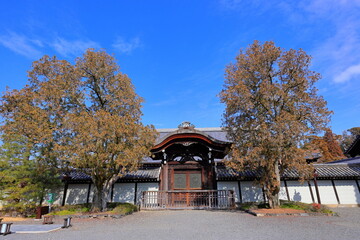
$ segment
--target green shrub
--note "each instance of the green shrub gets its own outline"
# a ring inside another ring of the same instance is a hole
[[[90,210],[91,204],[78,204],[74,205],[56,206],[54,206],[52,210],[51,215],[61,215],[59,216],[66,215],[70,215],[78,213],[83,213],[90,212]]]
[[[137,206],[129,203],[119,203],[111,212],[114,214],[119,214],[124,215],[132,213],[137,211]]]

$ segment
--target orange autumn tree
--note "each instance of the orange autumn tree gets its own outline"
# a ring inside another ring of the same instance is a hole
[[[291,50],[287,51],[275,46],[274,42],[269,41],[262,44],[255,40],[248,48],[241,50],[234,63],[227,66],[226,71],[224,88],[220,94],[221,102],[226,104],[226,108],[223,117],[223,125],[227,130],[233,144],[229,165],[238,170],[255,169],[262,173],[257,182],[264,188],[271,209],[279,206],[280,177],[283,171],[288,168],[297,169],[301,177],[309,176],[311,170],[306,163],[305,152],[300,146],[310,134],[316,133],[324,129],[329,121],[331,112],[326,108],[326,102],[322,97],[317,95],[317,90],[314,85],[320,78],[319,74],[309,69],[311,57],[302,50]]]
[[[109,194],[112,184],[125,172],[136,170],[143,158],[148,155],[156,136],[153,126],[144,126],[141,122],[141,104],[144,100],[137,95],[129,77],[121,72],[114,58],[104,51],[96,51],[90,48],[84,55],[76,60],[75,64],[52,57],[44,56],[41,60],[33,62],[33,66],[29,73],[29,85],[19,91],[9,91],[3,97],[3,111],[8,113],[3,116],[8,117],[4,129],[9,133],[23,126],[22,135],[41,145],[51,145],[47,149],[58,162],[58,166],[65,165],[88,174],[94,183],[94,191],[93,209],[102,210],[106,209],[106,203],[110,201]],[[34,123],[31,119],[35,119]]]
[[[346,158],[342,151],[336,135],[330,130],[332,129],[326,129],[325,133],[323,137],[313,136],[311,141],[307,144],[304,147],[310,150],[309,152],[310,154],[312,149],[313,153],[314,151],[319,152],[321,153],[321,157],[319,158],[319,162],[329,162]]]

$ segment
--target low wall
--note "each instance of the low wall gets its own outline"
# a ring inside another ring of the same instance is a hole
[[[112,189],[111,197],[112,196],[111,202],[125,202],[138,204],[140,200],[143,191],[157,191],[159,188],[159,182],[139,182],[137,183],[115,183]],[[94,184],[71,184],[71,183],[67,185],[66,191],[65,191],[65,187],[55,193],[55,200],[54,204],[61,205],[63,200],[64,194],[66,192],[64,204],[67,205],[71,205],[92,202],[94,194]]]
[[[314,181],[306,181],[302,183],[297,181],[288,181],[281,181],[280,195],[280,199],[308,203],[317,203],[319,198],[322,204],[337,206],[356,206],[360,205],[360,191],[356,180],[318,180],[317,182],[319,195],[318,199]],[[258,186],[252,181],[217,181],[217,190],[233,190],[235,194],[235,202],[260,202],[264,201],[264,194],[262,188]],[[159,187],[159,182],[140,182],[138,183],[118,183],[114,184],[112,195],[112,202],[125,202],[138,204],[143,191],[158,191]],[[65,204],[76,204],[92,202],[94,189],[93,185],[85,184],[69,184],[66,193]],[[54,204],[62,205],[64,190],[60,190],[54,195],[56,196]]]
[[[358,180],[317,180],[318,190],[316,192],[315,181],[306,181],[302,183],[298,181],[282,181],[279,196],[280,194],[280,199],[308,203],[318,203],[319,199],[322,204],[337,206],[356,206],[360,205],[360,192]],[[217,181],[217,190],[233,190],[235,193],[237,202],[259,202],[263,201],[263,197],[264,195],[262,189],[252,181]],[[319,197],[317,194],[318,191]]]

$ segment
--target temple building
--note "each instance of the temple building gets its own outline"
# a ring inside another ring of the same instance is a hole
[[[225,131],[220,128],[197,128],[189,122],[184,122],[175,129],[158,129],[159,136],[151,152],[151,157],[145,159],[141,167],[138,171],[126,174],[120,178],[111,188],[111,202],[128,202],[140,205],[146,209],[177,208],[227,208],[232,207],[237,203],[267,201],[262,188],[256,184],[256,180],[259,175],[257,171],[245,171],[239,172],[225,166],[224,162],[232,144],[229,140]],[[360,157],[354,157],[351,162],[343,161],[324,164],[314,164],[315,170],[314,178],[302,183],[298,181],[299,177],[296,171],[286,170],[281,179],[281,185],[280,198],[286,200],[333,205],[360,206]],[[93,186],[90,176],[73,170],[64,179],[64,188],[57,193],[57,204],[61,205],[85,203],[91,202],[93,197]],[[354,152],[360,148],[354,145],[351,152],[354,156],[359,154]]]

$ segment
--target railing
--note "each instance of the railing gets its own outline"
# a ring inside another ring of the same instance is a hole
[[[235,207],[234,192],[233,190],[191,190],[189,191],[146,191],[142,192],[141,203],[141,209],[150,210],[173,209],[230,209]]]

